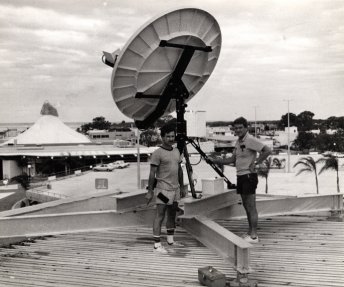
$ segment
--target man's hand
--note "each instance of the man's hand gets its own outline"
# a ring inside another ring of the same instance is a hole
[[[251,173],[255,173],[256,171],[256,163],[254,162],[252,162],[249,167],[249,169]]]
[[[250,167],[249,166],[251,172],[257,172],[257,170],[262,170],[266,169],[266,165],[263,163],[259,163],[255,162],[251,164]]]
[[[155,193],[151,190],[148,190],[148,191],[145,197],[147,201],[147,205],[149,205],[153,198],[154,194]]]
[[[180,190],[180,197],[182,198],[186,197],[187,189],[188,188],[185,188],[181,187]]]
[[[265,168],[266,166],[262,163],[253,162],[249,167],[249,170],[253,173],[258,171],[256,170],[260,170]]]
[[[218,160],[214,157],[209,156],[205,158],[206,163],[208,164],[212,164],[213,163],[214,164],[218,163],[216,161]]]

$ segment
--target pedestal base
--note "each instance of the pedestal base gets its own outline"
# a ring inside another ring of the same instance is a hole
[[[236,278],[232,280],[227,280],[226,285],[228,287],[258,287],[258,282],[255,280],[249,280],[247,276],[249,275],[247,274],[243,274],[237,273],[237,278]]]

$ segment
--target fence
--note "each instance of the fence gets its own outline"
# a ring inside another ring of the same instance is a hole
[[[37,187],[39,188],[34,188],[26,191],[26,195],[27,199],[41,203],[60,199],[67,198],[68,196],[57,193],[50,191],[49,190],[47,187]]]
[[[30,183],[30,189],[26,191],[26,195],[27,199],[41,203],[60,199],[65,198],[69,197],[68,196],[57,193],[50,191],[51,187],[51,182],[65,179],[70,178],[75,176],[79,176],[87,172],[89,172],[89,170],[85,170],[84,173],[81,169],[77,169],[72,171],[74,172],[72,173],[63,173],[51,175],[49,176],[44,180],[38,182],[32,183]]]

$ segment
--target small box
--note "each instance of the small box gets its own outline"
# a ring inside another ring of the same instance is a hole
[[[98,189],[108,189],[108,179],[106,178],[96,178],[95,181],[95,188]]]
[[[210,287],[225,287],[226,285],[226,278],[224,274],[220,272],[216,269],[211,266],[205,266],[207,267],[199,268],[198,271],[198,276],[199,282],[203,285]]]
[[[202,179],[202,193],[211,195],[220,193],[224,192],[224,180],[221,176],[221,178],[214,178]]]
[[[206,127],[206,111],[193,111],[189,110],[185,112],[185,117],[187,125],[187,133],[189,137],[204,138],[207,136]]]

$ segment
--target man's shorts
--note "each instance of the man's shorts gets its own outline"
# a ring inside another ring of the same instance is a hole
[[[180,189],[178,188],[174,190],[165,190],[157,188],[154,189],[154,193],[156,200],[156,204],[163,204],[172,205],[174,201],[177,201],[177,203],[180,199]],[[162,193],[167,199],[168,197],[168,202],[166,203],[161,200],[158,196],[159,193]]]
[[[258,177],[257,173],[251,173],[249,174],[248,174],[237,176],[237,193],[240,194],[255,194],[258,183]]]

